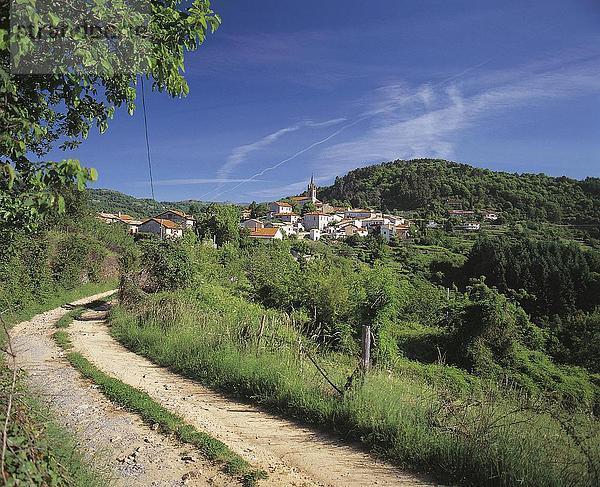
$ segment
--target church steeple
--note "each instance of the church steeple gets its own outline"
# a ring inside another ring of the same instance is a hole
[[[311,179],[309,184],[307,188],[308,189],[307,194],[307,195],[313,203],[316,203],[317,199],[317,193],[316,195],[317,188],[314,182],[314,174],[315,173],[311,174]]]

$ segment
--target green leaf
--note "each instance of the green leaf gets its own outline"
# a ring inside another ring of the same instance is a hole
[[[60,19],[57,15],[52,12],[49,12],[48,15],[50,22],[53,27],[55,27],[59,24],[60,20]]]

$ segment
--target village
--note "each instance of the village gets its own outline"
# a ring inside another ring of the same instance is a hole
[[[249,238],[266,241],[282,240],[286,238],[305,239],[315,241],[323,239],[344,239],[350,237],[380,236],[386,242],[407,240],[418,222],[428,229],[444,228],[444,224],[437,221],[421,221],[370,209],[333,206],[318,199],[316,185],[312,176],[303,196],[297,196],[268,203],[268,211],[259,216],[254,214],[251,208],[245,206],[241,211],[240,228]],[[117,223],[125,225],[130,234],[139,235],[153,235],[161,238],[180,238],[186,230],[193,229],[197,222],[194,216],[177,209],[168,209],[144,220],[137,220],[126,214],[101,212],[96,216],[105,223]],[[478,232],[481,228],[481,222],[475,220],[477,212],[454,207],[457,204],[450,201],[447,217],[459,223],[453,228],[467,232]],[[499,218],[495,211],[484,211],[479,216],[483,221],[494,222]]]

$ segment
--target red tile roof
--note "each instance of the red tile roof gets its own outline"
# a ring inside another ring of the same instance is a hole
[[[292,205],[286,202],[276,201],[275,204],[282,207],[292,207]]]
[[[166,214],[164,213],[170,212],[175,214],[183,218],[190,219],[194,219],[194,217],[185,213],[182,211],[175,209],[168,209],[164,211],[155,216],[157,217],[161,217],[159,216]]]
[[[175,229],[180,229],[180,226],[174,222],[170,220],[153,217],[145,221],[144,223],[146,223],[152,220],[155,221],[166,228]]]
[[[253,237],[274,237],[277,233],[280,230],[277,228],[256,228],[258,229],[251,230],[250,236]]]

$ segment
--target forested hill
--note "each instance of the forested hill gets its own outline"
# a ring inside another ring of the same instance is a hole
[[[588,178],[584,180],[577,180],[564,177],[550,177],[543,174],[521,174],[501,172],[478,168],[463,164],[437,159],[419,159],[406,161],[401,160],[355,169],[342,177],[338,177],[332,186],[320,188],[319,197],[328,202],[348,203],[356,207],[370,207],[390,210],[429,210],[428,214],[443,213],[449,208],[449,202],[462,204],[462,209],[480,209],[493,208],[503,212],[506,217],[513,219],[526,219],[559,223],[600,223],[600,178]]]
[[[179,209],[188,213],[195,213],[205,204],[201,202],[192,200],[176,202],[169,202],[165,201],[161,202],[146,198],[142,199],[127,195],[118,191],[106,189],[88,189],[89,201],[92,208],[96,211],[115,213],[120,212],[128,214],[136,218],[145,218],[156,214],[168,208]]]

